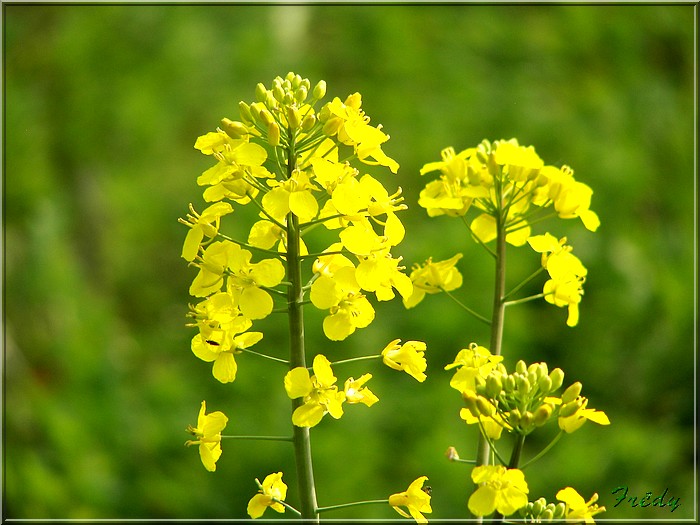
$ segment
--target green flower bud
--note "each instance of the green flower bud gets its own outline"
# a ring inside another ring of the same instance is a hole
[[[556,504],[553,513],[553,519],[560,519],[564,517],[566,512],[566,504],[563,502],[559,502],[561,503]]]
[[[539,516],[544,509],[547,502],[543,499],[545,498],[541,498],[532,503],[532,507],[531,512],[534,516]]]
[[[515,406],[509,413],[507,418],[510,425],[514,427],[518,426],[520,422],[521,415],[519,409]]]
[[[268,110],[264,108],[260,110],[259,120],[266,126],[270,126],[270,124],[275,123],[274,119],[272,115]]]
[[[552,521],[554,514],[552,510],[550,509],[545,509],[539,516],[539,517],[542,522],[547,522]]]
[[[533,370],[534,371],[528,371],[527,376],[528,379],[531,386],[537,384],[539,379],[539,377],[538,373]]]
[[[506,393],[510,393],[514,391],[515,389],[515,379],[512,375],[508,375],[503,383],[504,389]]]
[[[254,119],[252,115],[250,107],[246,102],[240,101],[239,104],[239,111],[242,121],[247,125],[254,125]]]
[[[523,413],[520,419],[520,426],[523,430],[527,430],[532,426],[533,422],[533,416],[532,412],[528,411],[524,412],[526,413]]]
[[[564,378],[564,372],[560,368],[556,368],[549,374],[552,384],[550,388],[550,392],[556,391],[558,389],[562,386]]]
[[[239,139],[248,134],[248,130],[244,124],[240,122],[236,121],[232,121],[227,118],[223,118],[221,121],[222,128],[230,138],[235,139]]]
[[[303,86],[299,86],[294,93],[294,98],[297,103],[302,103],[307,98],[308,94],[308,89]]]
[[[567,388],[564,392],[561,397],[562,403],[566,404],[575,399],[580,395],[582,388],[582,384],[579,382],[575,382]]]
[[[306,78],[302,79],[300,86],[304,87],[307,91],[307,92],[311,89],[310,85],[310,81]]]
[[[300,126],[301,122],[301,118],[299,112],[295,107],[291,106],[286,106],[287,119],[288,123],[291,130],[295,130]]]
[[[578,411],[582,405],[582,402],[579,400],[573,400],[568,403],[564,404],[560,409],[559,413],[559,417],[568,417],[572,415]]]
[[[272,92],[273,98],[280,102],[283,102],[285,96],[285,92],[280,84],[278,84],[273,87]],[[270,106],[266,99],[266,105]]]
[[[315,125],[317,121],[316,116],[310,113],[306,115],[302,121],[301,125],[301,129],[305,132],[307,132],[311,130]]]
[[[333,117],[328,119],[325,123],[323,127],[323,133],[329,137],[335,135],[343,124],[343,120],[338,117]]]
[[[262,83],[258,83],[256,86],[255,91],[256,98],[258,102],[263,102],[266,100],[267,96],[267,88]]]
[[[274,92],[268,91],[267,94],[266,98],[264,101],[265,106],[270,109],[275,109],[278,107],[278,103],[273,93]]]
[[[530,393],[531,386],[530,382],[526,376],[522,375],[518,375],[516,381],[517,389],[521,396],[526,396]]]
[[[536,409],[533,415],[533,423],[538,427],[543,425],[547,422],[551,415],[553,410],[552,406],[548,404],[543,404]]]
[[[549,376],[545,375],[544,375],[539,378],[537,385],[539,389],[543,394],[547,394],[551,391],[552,381]]]
[[[314,88],[312,93],[314,100],[319,100],[323,98],[326,94],[326,87],[327,89],[326,83],[324,80],[320,80],[316,85]]]
[[[478,396],[476,399],[476,405],[479,413],[485,416],[491,416],[495,413],[495,408],[486,398],[482,396]]]
[[[476,404],[477,397],[474,392],[468,391],[462,392],[462,397],[466,408],[474,414],[478,416],[478,412]]]
[[[488,375],[486,379],[485,391],[487,396],[494,399],[501,393],[502,389],[501,376],[493,373]]]
[[[280,129],[277,123],[273,121],[268,126],[268,141],[271,146],[278,146],[280,142]]]
[[[527,367],[526,363],[522,360],[520,360],[516,363],[515,370],[518,374],[526,374],[527,372]]]
[[[327,103],[326,105],[322,106],[318,114],[318,120],[323,123],[325,123],[332,115]]]

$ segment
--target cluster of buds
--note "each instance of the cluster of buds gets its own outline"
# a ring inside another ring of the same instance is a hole
[[[475,391],[464,391],[463,396],[467,409],[476,417],[482,416],[492,418],[510,431],[526,435],[547,422],[554,413],[559,400],[551,395],[562,386],[564,375],[563,371],[557,368],[549,372],[546,363],[534,363],[528,366],[523,360],[517,362],[515,372],[509,374],[501,362],[485,378],[478,375],[475,379]]]
[[[538,523],[545,522],[560,521],[564,519],[566,512],[566,504],[562,502],[556,504],[547,502],[545,498],[540,498],[532,502],[528,502],[528,504],[520,509],[519,513],[525,523]]]

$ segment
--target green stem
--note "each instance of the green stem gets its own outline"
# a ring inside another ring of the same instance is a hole
[[[504,302],[504,306],[510,306],[520,304],[538,299],[545,297],[545,293],[539,293],[541,294],[537,294],[516,300],[508,301]]]
[[[291,212],[287,217],[287,274],[291,285],[288,289],[288,306],[290,341],[290,356],[289,365],[290,369],[297,367],[306,367],[303,312],[304,294],[302,280],[300,248],[300,234],[298,218]],[[309,428],[293,425],[294,435],[293,441],[294,445],[300,501],[301,518],[318,522],[317,503],[311,452],[311,448]],[[287,168],[289,179],[295,167],[295,157],[293,151],[289,151]],[[303,404],[303,398],[292,399],[292,412]]]
[[[389,499],[383,499],[381,500],[371,500],[355,502],[348,503],[318,508],[317,511],[319,513],[333,510],[355,506],[365,505],[372,504],[388,504]]]
[[[365,360],[381,358],[381,354],[378,355],[366,356],[365,356],[353,358],[337,361],[330,363],[333,365],[344,364],[352,362]]]
[[[289,365],[289,361],[272,356],[271,356],[264,354],[248,349],[243,349],[243,352],[251,353],[252,354],[271,360],[284,364],[288,366]]]
[[[505,306],[506,258],[506,233],[505,229],[506,213],[499,209],[496,214],[496,230],[495,273],[492,316],[491,321],[491,331],[490,350],[493,355],[501,355],[501,351],[504,321]],[[484,432],[481,432],[477,443],[476,466],[488,465],[490,448]],[[502,200],[500,181],[496,180],[498,203]],[[476,517],[478,522],[482,521],[481,517]]]
[[[444,288],[440,288],[445,293],[462,308],[468,313],[483,323],[490,325],[491,321],[485,317],[477,313],[473,310],[465,305],[460,301],[452,294]]]
[[[507,293],[505,294],[504,299],[506,299],[516,293],[521,289],[528,283],[544,271],[544,267],[540,267],[539,269],[535,271],[529,276]]]

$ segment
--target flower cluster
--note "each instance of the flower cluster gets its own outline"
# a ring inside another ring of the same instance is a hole
[[[469,424],[478,423],[489,438],[493,440],[499,439],[503,430],[511,433],[527,435],[556,417],[561,430],[570,434],[579,428],[588,420],[604,425],[611,424],[604,412],[587,408],[588,399],[579,395],[583,386],[577,382],[568,387],[559,398],[554,395],[563,384],[564,372],[559,368],[549,371],[546,363],[542,362],[528,365],[520,359],[516,364],[514,372],[508,373],[499,356],[493,356],[483,347],[472,344],[470,348],[460,351],[455,361],[444,368],[458,368],[449,384],[461,393],[465,406],[460,412],[460,416]]]
[[[557,504],[547,502],[545,498],[539,498],[533,502],[529,502],[519,510],[520,516],[527,522],[561,522],[559,521],[594,523],[593,516],[606,510],[604,506],[597,506],[598,494],[594,494],[589,501],[585,501],[583,497],[572,487],[567,487],[557,492],[556,496],[559,501]]]
[[[427,163],[421,170],[421,175],[439,170],[439,178],[428,183],[420,193],[419,204],[427,210],[429,216],[447,215],[454,216],[463,216],[474,206],[480,213],[471,223],[471,231],[482,242],[488,242],[496,237],[496,224],[502,221],[505,226],[506,241],[517,246],[523,245],[530,235],[530,222],[545,209],[552,206],[560,218],[580,218],[586,228],[594,232],[599,225],[599,218],[590,208],[592,190],[585,184],[575,180],[572,169],[567,166],[561,168],[545,165],[532,146],[521,146],[516,139],[491,142],[485,140],[475,148],[469,148],[458,153],[451,147],[441,150],[442,161]]]

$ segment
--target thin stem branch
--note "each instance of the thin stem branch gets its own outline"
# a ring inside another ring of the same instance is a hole
[[[480,321],[488,325],[491,325],[491,321],[485,317],[477,313],[473,310],[465,305],[451,293],[442,287],[441,290],[447,294],[451,299],[468,313],[473,316]]]
[[[223,439],[246,440],[271,441],[293,442],[293,436],[266,436],[244,435],[222,435],[221,438]]]
[[[260,353],[259,352],[248,349],[243,349],[243,352],[249,353],[277,362],[284,364],[289,367],[289,362],[290,361]]]
[[[558,441],[560,439],[564,432],[560,431],[546,447],[540,452],[535,456],[520,467],[520,470],[523,470],[546,454]]]
[[[504,295],[504,300],[516,293],[521,289],[528,283],[544,271],[544,267],[540,267],[539,269],[534,272],[511,290]]]
[[[517,300],[507,301],[504,304],[504,306],[510,306],[524,303],[539,299],[545,297],[545,293],[540,293],[534,295],[523,298]]]
[[[367,356],[365,356],[353,358],[337,361],[330,363],[333,365],[344,364],[352,362],[360,361],[365,360],[381,358],[381,354],[377,355]]]
[[[372,504],[388,504],[389,499],[384,499],[380,500],[371,500],[355,502],[348,503],[317,508],[317,512],[319,513],[338,509],[351,507],[356,506]]]

